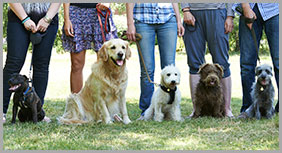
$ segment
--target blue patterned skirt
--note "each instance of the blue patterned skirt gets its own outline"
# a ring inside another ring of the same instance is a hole
[[[96,8],[83,8],[75,6],[70,6],[69,13],[70,19],[72,23],[74,32],[74,37],[70,37],[65,35],[64,28],[63,26],[62,43],[63,47],[66,51],[73,52],[77,53],[83,51],[83,50],[92,49],[97,52],[101,47],[103,44],[103,40],[102,33],[99,22]],[[110,14],[108,23],[109,25],[109,29],[107,34],[103,28],[105,36],[106,40],[106,41],[114,38],[118,38],[117,33],[117,29],[115,25],[114,24],[112,17],[112,13]],[[104,28],[105,18],[101,15],[100,15]],[[105,12],[102,13],[105,14]]]

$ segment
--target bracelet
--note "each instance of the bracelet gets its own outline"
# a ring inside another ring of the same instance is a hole
[[[23,24],[31,18],[28,16],[22,20],[22,24]]]
[[[188,12],[189,12],[191,11],[187,9],[182,11],[183,13]]]
[[[46,14],[43,19],[46,23],[50,24],[52,21],[51,17],[50,19]]]

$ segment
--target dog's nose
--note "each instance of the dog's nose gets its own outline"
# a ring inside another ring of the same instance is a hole
[[[121,58],[124,54],[122,53],[124,52],[118,52],[117,56],[118,54],[118,58],[119,56]]]
[[[174,80],[170,82],[173,84],[175,84],[177,82]]]

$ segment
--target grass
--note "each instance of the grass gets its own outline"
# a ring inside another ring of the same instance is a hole
[[[129,81],[126,95],[127,99],[127,106],[130,118],[133,122],[128,125],[117,123],[110,125],[91,123],[79,126],[75,125],[60,125],[56,122],[56,118],[64,113],[65,102],[65,98],[69,93],[69,77],[70,65],[69,54],[53,54],[50,66],[50,72],[49,81],[44,108],[47,114],[53,120],[49,124],[41,122],[36,125],[29,123],[21,123],[17,122],[14,126],[10,124],[11,118],[11,104],[7,115],[7,123],[3,125],[3,149],[6,150],[279,150],[279,116],[275,115],[273,119],[267,120],[242,120],[223,118],[225,119],[218,119],[207,117],[191,120],[187,119],[183,122],[166,121],[161,123],[150,121],[146,122],[142,121],[136,121],[140,114],[140,109],[138,108],[139,88],[139,65],[137,52],[133,46],[133,57],[128,61]],[[182,94],[181,109],[183,118],[192,112],[192,106],[188,80],[188,70],[185,54],[177,54],[176,59],[176,64],[182,72],[180,88]],[[231,105],[235,116],[239,115],[241,104],[241,88],[240,77],[239,56],[234,55],[230,57],[233,84],[232,87],[232,101]],[[86,63],[84,71],[84,79],[87,78],[90,72],[90,67],[96,58],[95,54],[87,54]],[[159,57],[156,53],[156,63],[155,80],[159,83]],[[26,62],[21,74],[28,74],[28,68],[30,63]],[[263,63],[271,63],[270,57],[265,56],[261,57]],[[211,62],[211,57],[207,55],[207,62]],[[26,60],[30,62],[30,55],[28,55]],[[276,94],[277,89],[275,84]]]

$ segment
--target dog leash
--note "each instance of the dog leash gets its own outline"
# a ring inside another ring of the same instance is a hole
[[[138,49],[139,54],[141,59],[141,61],[144,67],[144,69],[146,73],[146,75],[150,83],[154,84],[156,87],[160,86],[159,84],[154,82],[151,80],[146,67],[143,56],[141,52],[141,48],[139,42],[142,38],[142,35],[138,33],[135,34],[136,40],[135,42]],[[123,31],[123,32],[120,38],[124,40],[128,40],[126,33],[126,31]]]
[[[33,92],[34,92],[34,87],[29,87],[28,85],[28,88],[24,91],[23,96],[23,100],[20,100],[19,104],[21,107],[28,108],[28,107],[25,102],[26,102],[26,98]],[[32,102],[34,98],[35,97],[33,97]]]
[[[99,9],[99,5],[98,3],[96,7],[99,23],[102,34],[103,42],[107,41],[106,40],[104,32],[104,30],[105,28],[105,32],[108,33],[109,33],[108,28],[107,30],[108,17],[110,16],[111,12],[109,8],[106,9],[106,14],[103,14],[101,10]],[[105,22],[104,27],[103,29],[102,19],[101,21],[101,17],[102,15],[105,19]]]
[[[252,23],[256,20],[253,18],[248,18],[244,16],[242,7],[238,6],[234,9],[241,14],[241,18],[242,17],[246,24]],[[256,35],[254,29],[252,29],[254,28],[250,29],[251,33],[254,43],[257,53],[257,59],[259,63],[260,66],[261,62],[259,56],[259,49],[258,47]]]
[[[38,33],[32,33],[31,31],[30,36],[30,40],[32,44],[32,51],[31,62],[29,70],[29,81],[27,82],[31,83],[32,88],[33,86],[33,82],[31,74],[32,73],[33,63],[33,58],[34,46],[40,43],[42,39],[47,33],[48,32],[46,32],[42,34],[37,32]]]

